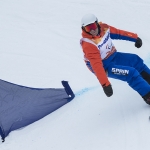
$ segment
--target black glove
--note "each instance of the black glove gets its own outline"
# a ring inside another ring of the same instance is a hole
[[[111,85],[107,85],[109,86],[103,86],[104,93],[108,96],[106,97],[109,97],[113,95],[113,90]]]
[[[138,37],[135,43],[135,47],[140,48],[142,45],[142,40]]]

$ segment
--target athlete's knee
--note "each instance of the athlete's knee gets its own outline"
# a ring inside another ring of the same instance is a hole
[[[132,81],[133,80],[134,80],[140,75],[138,71],[134,68],[130,67],[128,73],[127,77],[127,81],[128,83]]]

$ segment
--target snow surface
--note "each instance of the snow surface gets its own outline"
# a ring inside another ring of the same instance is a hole
[[[0,79],[25,86],[39,88],[53,88],[62,87],[61,80],[67,80],[77,97],[68,104],[42,119],[22,129],[11,132],[4,143],[0,143],[0,150],[91,150],[150,150],[150,123],[149,119],[150,112],[150,108],[137,93],[130,88],[126,83],[118,80],[110,79],[114,92],[113,96],[109,98],[106,97],[97,79],[86,67],[83,60],[83,54],[79,42],[81,35],[80,21],[83,15],[87,13],[94,13],[98,18],[101,21],[121,29],[137,33],[143,41],[143,45],[141,49],[134,48],[134,43],[126,41],[114,41],[117,50],[122,52],[135,53],[145,60],[145,63],[150,67],[150,52],[149,48],[150,38],[150,1],[148,0],[57,0],[0,0]]]

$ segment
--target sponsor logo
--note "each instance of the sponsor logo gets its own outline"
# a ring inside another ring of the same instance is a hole
[[[128,75],[129,74],[129,70],[120,69],[116,68],[112,68],[112,73],[120,75]]]
[[[110,36],[109,32],[108,34],[104,40],[102,44],[98,45],[99,50],[108,40]]]

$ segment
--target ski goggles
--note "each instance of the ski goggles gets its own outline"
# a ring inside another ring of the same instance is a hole
[[[98,27],[97,26],[96,22],[93,23],[88,25],[84,27],[87,32],[91,32],[89,31],[94,30]]]

